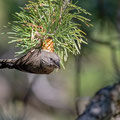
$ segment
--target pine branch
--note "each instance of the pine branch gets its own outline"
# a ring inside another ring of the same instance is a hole
[[[80,54],[81,44],[82,43],[86,43],[85,32],[84,32],[79,28],[81,27],[83,23],[88,26],[92,26],[89,22],[91,21],[80,14],[83,14],[92,15],[86,11],[86,10],[82,8],[72,4],[73,3],[69,1],[71,0],[38,0],[37,2],[33,2],[31,1],[23,8],[21,8],[21,12],[15,14],[16,22],[15,20],[12,24],[12,32],[8,33],[12,35],[10,43],[17,42],[16,47],[18,47],[22,49],[18,52],[16,52],[17,55],[24,54],[25,54],[37,46],[37,48],[42,49],[42,43],[45,43],[46,39],[51,38],[54,44],[54,51],[60,56],[62,64],[63,64],[63,62],[67,60],[68,56],[69,51],[70,52],[75,55]],[[78,19],[78,23],[75,23],[74,19]],[[40,34],[37,37],[36,33]]]

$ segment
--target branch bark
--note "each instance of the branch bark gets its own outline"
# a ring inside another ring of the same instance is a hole
[[[120,96],[119,98],[120,94],[120,82],[111,86],[106,86],[108,87],[103,88],[96,93],[96,94],[91,100],[89,104],[86,108],[86,109],[83,114],[82,114],[75,120],[119,120],[120,118]]]

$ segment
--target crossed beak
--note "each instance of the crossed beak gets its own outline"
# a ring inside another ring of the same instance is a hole
[[[60,69],[60,61],[54,61],[54,63],[55,67]]]

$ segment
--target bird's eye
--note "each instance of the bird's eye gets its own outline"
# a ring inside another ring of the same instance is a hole
[[[51,57],[50,60],[53,60]]]

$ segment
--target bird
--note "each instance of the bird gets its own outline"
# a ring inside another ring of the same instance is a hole
[[[60,57],[54,52],[50,52],[46,50],[42,49],[41,50],[39,49],[35,49],[31,50],[26,54],[23,56],[19,58],[9,59],[0,59],[0,69],[8,68],[9,69],[16,69],[20,71],[31,73],[38,74],[49,74],[55,70],[53,69],[59,68],[60,70]]]

